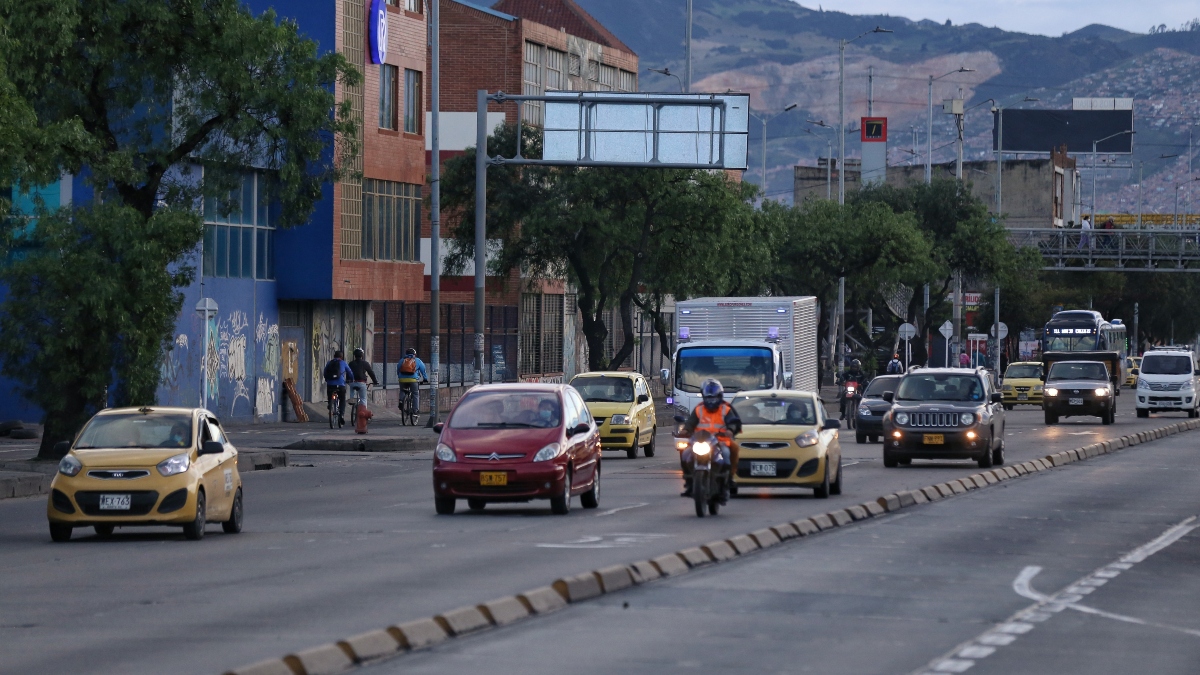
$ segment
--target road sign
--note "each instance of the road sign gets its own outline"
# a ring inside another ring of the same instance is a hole
[[[1008,328],[1006,324],[1000,321],[999,326],[999,338],[1002,339],[1006,338],[1008,334]],[[996,337],[997,329],[996,325],[993,325],[990,330],[990,334],[992,337]]]
[[[986,342],[988,338],[987,334],[979,333],[968,333],[968,341],[982,342]]]
[[[914,337],[917,334],[917,330],[915,326],[909,323],[904,323],[898,328],[899,337],[903,340],[907,341]]]
[[[945,323],[940,326],[939,331],[942,336],[948,340],[952,337],[953,333],[953,324],[948,319]]]

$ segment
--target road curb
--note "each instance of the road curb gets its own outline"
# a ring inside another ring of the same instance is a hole
[[[492,627],[504,626],[658,579],[683,574],[695,569],[743,557],[792,539],[797,539],[929,502],[952,498],[1023,476],[1098,457],[1153,440],[1200,428],[1200,418],[1048,455],[1019,465],[993,469],[933,486],[889,494],[861,504],[743,534],[627,565],[616,565],[553,581],[552,585],[393,626],[227,671],[224,675],[333,675],[363,664],[431,646]]]

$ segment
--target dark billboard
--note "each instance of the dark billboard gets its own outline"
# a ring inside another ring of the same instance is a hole
[[[1050,110],[1008,109],[1003,112],[1003,151],[1008,152],[1029,152],[1048,153],[1053,149],[1065,144],[1069,153],[1091,153],[1093,142],[1117,135],[1098,144],[1097,151],[1102,153],[1131,154],[1133,146],[1133,134],[1123,134],[1124,130],[1133,130],[1133,110]],[[999,111],[994,114],[993,151],[998,148]]]

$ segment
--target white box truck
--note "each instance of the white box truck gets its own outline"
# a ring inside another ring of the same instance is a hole
[[[685,416],[700,403],[700,385],[708,378],[719,379],[727,393],[757,389],[791,389],[817,392],[819,303],[816,297],[725,297],[701,298],[676,302],[676,325],[678,341],[670,370],[664,369],[662,374],[677,411]]]

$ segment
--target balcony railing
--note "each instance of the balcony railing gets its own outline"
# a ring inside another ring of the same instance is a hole
[[[1013,228],[1008,230],[1010,240],[1017,248],[1035,248],[1043,257],[1045,270],[1068,271],[1111,271],[1200,272],[1200,229],[1100,230]]]

